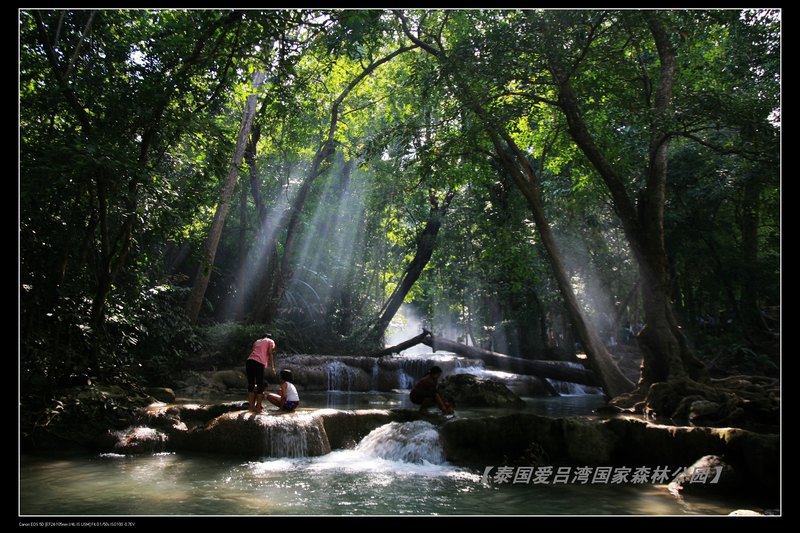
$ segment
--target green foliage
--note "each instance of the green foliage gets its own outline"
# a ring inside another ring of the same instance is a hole
[[[654,122],[672,134],[664,227],[676,303],[691,334],[698,316],[780,303],[780,14],[769,10],[661,11],[678,59],[671,117],[652,116],[659,61],[643,11],[488,10],[404,11],[410,32],[443,48],[449,64],[417,49],[398,56],[362,81],[341,105],[334,158],[314,184],[298,222],[298,244],[287,265],[292,274],[276,321],[269,328],[284,351],[367,351],[354,340],[371,325],[407,267],[434,201],[455,190],[431,261],[406,299],[436,328],[458,324],[457,333],[478,343],[541,356],[554,335],[572,344],[550,268],[523,198],[497,163],[497,153],[466,94],[476,98],[495,126],[504,128],[540,174],[546,213],[566,252],[568,268],[595,320],[631,295],[625,317],[641,317],[635,261],[602,180],[571,139],[550,68],[558,61],[568,70],[588,127],[634,200],[646,184],[647,152]],[[105,379],[154,383],[189,367],[241,365],[253,341],[266,328],[245,322],[260,293],[258,254],[272,241],[281,257],[286,236],[279,226],[328,129],[332,102],[368,63],[410,42],[394,13],[386,10],[111,10],[20,11],[20,362],[23,382],[37,398],[46,398],[54,420],[78,404],[55,393],[59,380],[88,373],[95,357]],[[188,325],[181,311],[228,166],[251,72],[266,70],[256,123],[261,133],[252,167],[243,164],[231,214],[221,238],[199,330]],[[758,349],[741,333],[736,352],[746,368]]]
[[[270,333],[276,343],[276,353],[285,352],[287,348],[284,331],[280,324],[274,324],[269,327],[262,325],[247,324],[234,322],[220,322],[204,328],[201,334],[203,339],[204,346],[202,355],[192,365],[214,366],[222,368],[243,366],[250,353],[254,341],[263,337],[265,333]]]

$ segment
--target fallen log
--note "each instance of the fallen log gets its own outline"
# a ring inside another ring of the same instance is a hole
[[[465,357],[480,359],[489,365],[505,371],[521,374],[533,375],[542,378],[546,378],[592,386],[600,386],[596,376],[591,370],[572,367],[560,362],[523,359],[463,344],[439,337],[430,335],[424,337],[421,342],[431,347],[434,351],[441,350],[449,351]]]
[[[364,355],[368,357],[380,357],[398,353],[398,354],[402,351],[417,345],[423,343],[423,340],[431,335],[430,331],[423,329],[422,333],[408,340],[393,346],[384,349],[380,351]]]
[[[430,331],[423,329],[422,333],[408,340],[375,353],[366,354],[371,357],[380,357],[397,353],[417,345],[424,344],[432,348],[435,353],[439,349],[452,352],[462,356],[481,360],[489,365],[505,371],[523,374],[592,386],[600,386],[595,374],[589,369],[572,367],[562,362],[523,359],[467,345],[439,337],[434,337]],[[550,393],[555,393],[554,388]]]

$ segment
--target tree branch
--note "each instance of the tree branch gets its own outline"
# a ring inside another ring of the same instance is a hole
[[[88,114],[76,95],[67,82],[53,48],[49,41],[45,25],[38,10],[33,10],[33,15],[36,22],[39,37],[40,41],[44,48],[49,63],[57,82],[59,88],[64,95],[67,102],[72,109],[85,132],[90,135],[92,128]]]

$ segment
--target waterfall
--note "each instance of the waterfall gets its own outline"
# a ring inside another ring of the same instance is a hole
[[[564,395],[578,396],[597,395],[602,394],[602,390],[598,387],[569,382],[560,381],[547,378],[547,380],[559,394]]]
[[[324,428],[319,418],[304,414],[296,414],[291,416],[278,415],[274,416],[264,416],[258,417],[261,424],[265,429],[264,455],[272,457],[287,457],[291,458],[317,456],[330,452],[330,448]]]
[[[438,431],[435,426],[426,421],[419,420],[405,423],[392,422],[379,427],[372,431],[357,445],[356,450],[365,454],[388,460],[410,463],[422,463],[441,464],[445,462],[444,452]]]
[[[443,369],[445,375],[455,373],[464,368],[483,368],[483,361],[470,359],[452,355],[403,355],[383,357],[380,361],[380,367],[385,371],[394,373],[394,382],[391,388],[408,389],[428,372],[431,366],[436,365]]]
[[[326,364],[328,383],[327,382],[327,391],[351,391],[352,386],[355,376],[355,370],[341,361],[333,361]]]
[[[401,369],[397,371],[397,389],[410,389],[413,385],[416,380],[411,376],[410,376],[403,370]]]
[[[598,387],[568,382],[560,381],[548,378],[547,380],[559,394],[564,395],[580,396],[595,395],[602,395],[603,391]],[[565,365],[572,368],[585,368],[582,364],[573,362],[566,362]]]
[[[379,376],[379,372],[380,370],[377,359],[375,359],[372,366],[371,375],[371,380],[370,384],[371,390],[375,391],[378,390]]]

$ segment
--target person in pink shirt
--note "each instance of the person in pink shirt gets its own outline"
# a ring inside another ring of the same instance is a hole
[[[246,361],[246,371],[248,383],[248,396],[249,410],[255,412],[261,412],[265,388],[264,377],[264,369],[271,363],[273,375],[275,375],[275,371],[274,352],[276,345],[270,334],[265,334],[262,338],[257,339],[253,344],[250,355]]]

